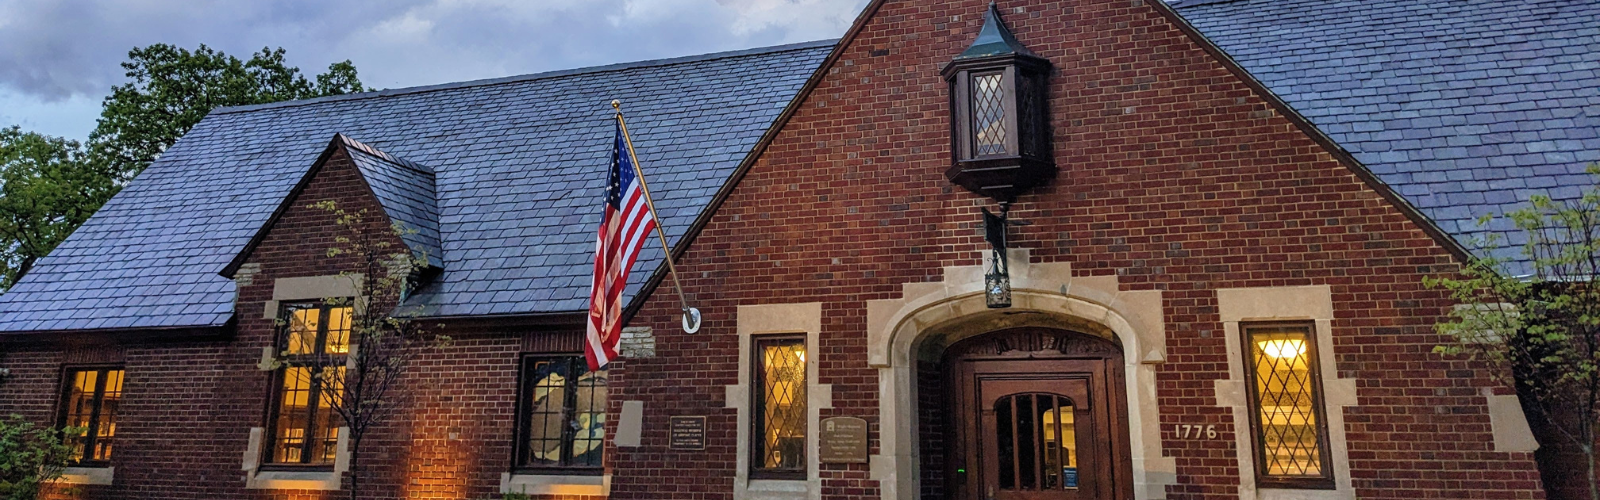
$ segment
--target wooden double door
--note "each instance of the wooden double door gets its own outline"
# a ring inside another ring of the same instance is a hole
[[[953,452],[948,464],[949,491],[960,500],[1062,500],[1131,498],[1130,468],[1121,352],[1114,344],[1093,336],[1060,330],[1030,328],[1001,331],[958,343],[948,351],[943,363],[951,409],[947,438]]]

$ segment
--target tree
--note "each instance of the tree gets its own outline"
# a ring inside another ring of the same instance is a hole
[[[0,500],[33,500],[37,498],[43,485],[61,476],[71,456],[72,448],[65,444],[64,436],[83,429],[71,428],[59,431],[53,429],[36,427],[19,415],[12,415],[0,421]]]
[[[7,289],[31,269],[34,263],[56,247],[116,192],[117,188],[108,172],[87,158],[78,142],[21,131],[17,126],[0,130],[0,253],[0,289]]]
[[[1542,195],[1533,197],[1527,207],[1504,214],[1526,238],[1521,249],[1526,268],[1506,258],[1479,258],[1466,265],[1461,277],[1429,279],[1426,284],[1447,289],[1460,304],[1451,314],[1452,321],[1437,325],[1437,330],[1455,341],[1435,350],[1446,355],[1464,355],[1487,362],[1497,380],[1516,390],[1525,410],[1544,431],[1540,437],[1542,446],[1564,446],[1579,450],[1585,456],[1589,499],[1600,500],[1595,442],[1600,433],[1600,285],[1600,184],[1585,191],[1579,199],[1557,201]],[[1488,238],[1481,247],[1492,247],[1503,238]],[[1590,173],[1600,178],[1600,164],[1590,166]],[[1493,217],[1484,217],[1479,224],[1487,224]]]
[[[401,235],[413,230],[396,224],[385,225],[368,222],[366,209],[347,213],[330,200],[307,206],[327,211],[346,233],[335,238],[336,246],[326,251],[329,259],[351,259],[355,268],[340,274],[353,282],[358,298],[328,298],[330,304],[338,306],[353,305],[348,355],[324,354],[313,356],[305,366],[310,369],[290,372],[318,378],[316,386],[322,387],[321,401],[346,425],[350,447],[350,499],[355,500],[359,495],[362,445],[370,430],[385,424],[406,397],[398,386],[424,347],[445,345],[451,340],[446,336],[432,334],[408,316],[413,312],[398,309],[427,264],[426,255],[417,255],[402,246],[395,246]]]
[[[89,142],[97,159],[105,161],[120,182],[131,179],[216,107],[259,104],[364,91],[351,61],[334,63],[313,82],[300,74],[299,69],[286,64],[283,49],[265,48],[246,62],[203,45],[192,51],[164,43],[130,50],[128,61],[122,63],[130,82],[112,89],[112,94],[104,100],[102,114]]]

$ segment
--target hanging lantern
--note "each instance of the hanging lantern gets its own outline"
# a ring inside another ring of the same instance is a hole
[[[1003,207],[1001,214],[997,216],[991,213],[985,207],[983,211],[985,224],[985,239],[991,246],[991,262],[985,274],[985,285],[986,303],[989,308],[1009,308],[1012,304],[1006,245],[1007,212]]]

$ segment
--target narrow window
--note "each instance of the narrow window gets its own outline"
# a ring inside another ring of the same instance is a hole
[[[977,156],[1005,155],[1007,141],[1005,113],[1005,93],[1002,83],[1003,74],[999,72],[973,75],[971,86],[973,90],[972,105],[974,140],[973,148]]]
[[[752,427],[752,478],[787,479],[804,479],[806,473],[807,397],[806,351],[803,337],[759,337],[754,343],[752,386],[753,390]]]
[[[89,466],[109,466],[112,451],[115,443],[116,421],[124,377],[124,370],[119,367],[69,369],[66,373],[63,404],[58,421],[61,426],[82,429],[81,433],[68,437],[67,441],[72,450],[71,461],[75,464]]]
[[[335,395],[342,391],[346,359],[349,352],[352,306],[317,303],[286,304],[280,317],[285,319],[279,338],[280,359],[282,366],[277,373],[269,430],[268,463],[287,464],[329,466],[336,458],[340,420],[332,408]]]
[[[516,465],[519,471],[537,473],[550,472],[596,474],[601,472],[604,445],[607,380],[605,371],[589,372],[585,359],[579,355],[533,356],[524,358],[519,402],[518,435],[516,450]]]
[[[1331,468],[1327,461],[1328,440],[1323,408],[1320,377],[1313,325],[1306,323],[1245,325],[1243,329],[1247,361],[1246,372],[1251,408],[1251,422],[1255,440],[1257,482],[1259,486],[1318,489],[1334,488]]]

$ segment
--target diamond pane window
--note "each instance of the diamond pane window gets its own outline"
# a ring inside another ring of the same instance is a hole
[[[67,371],[66,377],[66,394],[63,400],[64,406],[59,420],[62,427],[73,427],[82,429],[81,433],[67,438],[67,443],[73,450],[70,458],[73,463],[83,465],[108,465],[115,440],[116,420],[125,372],[120,368],[86,368]]]
[[[524,358],[522,391],[519,403],[518,434],[516,467],[529,472],[571,471],[578,473],[599,473],[602,464],[607,396],[607,379],[605,371],[591,372],[582,356],[563,355]]]
[[[1005,92],[1002,87],[1002,73],[991,73],[973,77],[973,112],[974,148],[978,156],[997,155],[1006,154]]]
[[[804,477],[807,427],[807,395],[806,352],[803,337],[776,337],[756,340],[753,384],[755,393],[752,400],[756,406],[752,420],[755,439],[752,448],[752,477],[776,478]]]
[[[277,383],[272,410],[267,461],[272,464],[331,466],[336,459],[341,421],[332,408],[342,392],[353,310],[352,306],[314,302],[284,305],[279,317],[283,319],[280,341],[282,367],[277,371]]]
[[[1258,484],[1284,487],[1329,488],[1333,487],[1331,471],[1326,461],[1327,435],[1323,413],[1320,381],[1312,326],[1308,324],[1252,325],[1244,329],[1253,429],[1255,435]]]

